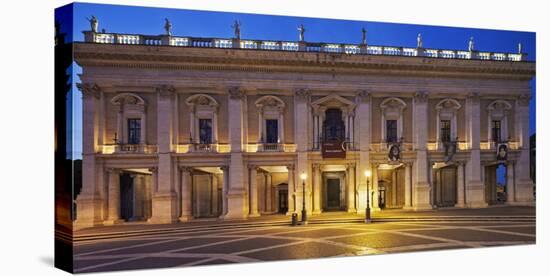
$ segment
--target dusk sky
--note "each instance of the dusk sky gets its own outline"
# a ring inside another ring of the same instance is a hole
[[[169,18],[173,26],[172,32],[174,36],[188,36],[230,38],[234,35],[231,26],[235,19],[241,22],[241,39],[283,40],[298,41],[297,25],[303,24],[306,28],[305,40],[309,42],[327,42],[357,44],[361,42],[361,27],[367,28],[367,43],[373,45],[415,47],[417,34],[422,33],[424,48],[433,48],[466,50],[469,38],[474,37],[476,50],[483,51],[516,53],[518,43],[522,43],[524,52],[528,54],[528,60],[532,61],[536,60],[535,41],[535,33],[529,32],[490,30],[387,23],[293,17],[187,10],[76,3],[73,7],[74,21],[71,17],[71,6],[56,10],[56,18],[62,23],[61,32],[69,33],[73,24],[73,33],[68,35],[68,40],[84,41],[82,31],[90,29],[88,18],[95,14],[99,21],[99,30],[104,29],[108,32],[158,35],[164,33],[164,18]],[[82,122],[81,95],[73,84],[73,104],[74,147],[72,151],[72,158],[81,159],[81,142]],[[530,134],[535,133],[535,80],[531,81],[532,93],[530,106]],[[73,74],[79,74],[82,70],[75,65]],[[74,83],[79,82],[78,75],[73,75]]]

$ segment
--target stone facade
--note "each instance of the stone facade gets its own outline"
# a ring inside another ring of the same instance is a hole
[[[310,215],[335,210],[364,214],[367,202],[367,169],[373,173],[368,179],[372,208],[375,212],[390,208],[427,209],[450,205],[469,208],[484,207],[494,203],[486,199],[495,165],[502,164],[507,167],[507,204],[533,205],[533,184],[529,176],[529,80],[535,75],[535,63],[522,61],[467,60],[417,57],[273,51],[260,50],[75,43],[75,60],[83,69],[81,89],[83,96],[83,188],[77,199],[77,228],[116,223],[137,219],[157,223],[170,223],[206,217],[225,219],[242,219],[281,212],[289,214],[306,209]],[[339,158],[323,158],[329,112],[341,113],[344,156]],[[131,119],[139,121],[139,143],[130,143],[131,132],[128,125]],[[276,120],[276,142],[267,142],[267,120]],[[204,121],[211,127],[209,144],[201,142]],[[505,144],[508,150],[506,160],[497,160],[497,146]],[[442,143],[443,123],[449,123],[450,143]],[[399,146],[399,158],[388,158],[391,145]],[[493,126],[498,120],[499,142],[492,140]],[[121,174],[137,175],[140,184],[127,180]],[[389,141],[394,130],[387,125],[394,126],[398,141]],[[122,217],[123,209],[134,213]],[[449,145],[457,149],[449,152]]]

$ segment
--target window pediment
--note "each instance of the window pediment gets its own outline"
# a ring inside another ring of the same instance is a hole
[[[111,103],[117,105],[145,105],[145,100],[136,94],[132,93],[120,93],[115,96],[111,99]]]
[[[255,104],[256,106],[259,110],[259,112],[282,112],[285,107],[285,103],[279,98],[275,96],[269,95],[265,96],[263,96],[256,100]]]
[[[208,95],[204,94],[194,94],[196,95],[189,96],[185,101],[188,106],[203,107],[210,107],[215,108],[219,106],[218,102],[212,97]]]

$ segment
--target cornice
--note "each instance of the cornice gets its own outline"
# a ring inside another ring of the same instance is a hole
[[[119,45],[75,43],[75,59],[81,66],[97,66],[154,69],[189,70],[206,70],[221,71],[230,70],[250,72],[286,72],[344,74],[386,74],[442,76],[484,78],[529,79],[535,75],[535,62],[519,62],[467,60],[417,57],[387,56],[368,55],[364,56],[338,55],[327,53],[269,51],[242,49],[190,48],[180,48],[136,45]]]

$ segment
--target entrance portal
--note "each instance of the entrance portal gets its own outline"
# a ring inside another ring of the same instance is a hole
[[[286,184],[281,184],[277,186],[278,192],[278,213],[285,214],[288,212],[288,185]]]
[[[438,207],[450,207],[454,206],[457,202],[457,181],[456,166],[447,166],[439,169],[435,171],[434,186],[434,205]]]
[[[503,164],[494,164],[496,165],[485,166],[485,201],[490,205],[498,204],[506,202],[506,192],[507,188],[506,177],[506,166]]]
[[[346,209],[345,192],[345,177],[343,172],[324,173],[324,190],[323,211],[338,211]]]

